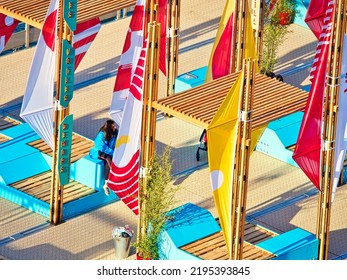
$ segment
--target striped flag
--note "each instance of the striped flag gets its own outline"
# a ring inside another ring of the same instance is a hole
[[[56,48],[56,37],[59,0],[52,0],[49,6],[47,14],[39,37],[34,56],[29,74],[27,85],[23,99],[20,115],[41,138],[53,149],[53,102],[54,80],[56,60],[55,50]]]
[[[329,48],[333,16],[334,1],[329,1],[326,11],[323,27],[318,43],[315,57],[310,76],[312,83],[307,103],[298,136],[298,139],[292,156],[294,160],[319,191],[320,189],[320,177],[321,171],[320,167],[321,161],[321,152],[323,105],[324,101],[325,81],[327,69],[327,65]]]
[[[144,86],[144,78],[146,62],[146,56],[147,50],[145,42],[140,54],[140,56],[132,80],[127,100],[125,105],[124,112],[117,139],[110,172],[108,180],[108,186],[137,216],[139,212],[138,198],[139,182],[140,154],[140,142],[142,118],[143,92]]]
[[[114,87],[114,92],[112,98],[110,109],[110,115],[119,126],[121,123],[124,108],[129,92],[132,77],[139,58],[140,54],[143,44],[144,32],[145,6],[145,0],[137,0],[131,20],[123,48],[117,75]]]
[[[4,50],[5,46],[18,25],[19,21],[3,14],[0,14],[0,53]]]
[[[327,9],[332,9],[333,5],[333,1],[329,0],[323,0],[317,1],[311,0],[308,7],[305,18],[305,22],[317,38],[318,40],[320,37],[320,35],[324,25],[325,25],[324,21]]]
[[[95,18],[81,23],[77,23],[76,29],[73,34],[72,43],[73,41],[73,47],[75,50],[75,71],[98,33],[101,27],[99,16]]]

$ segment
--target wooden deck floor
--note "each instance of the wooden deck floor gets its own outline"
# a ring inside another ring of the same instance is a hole
[[[214,234],[181,247],[179,248],[204,260],[228,260],[228,254],[225,242],[222,231]],[[266,230],[250,223],[245,223],[245,240],[243,250],[243,259],[248,260],[267,260],[272,258],[275,256],[270,253],[259,248],[253,245],[272,237],[276,235],[275,233]]]
[[[7,137],[2,134],[1,133],[2,130],[12,127],[16,125],[20,124],[20,122],[8,117],[0,117],[0,143],[6,142],[7,141],[11,139]]]
[[[26,179],[10,184],[10,186],[19,190],[27,194],[37,198],[49,204],[50,199],[50,195],[51,181],[52,171],[48,171],[36,175]],[[68,184],[64,186],[64,203],[89,195],[96,192],[95,190],[75,181],[71,180]]]
[[[73,133],[72,139],[71,158],[71,163],[72,163],[85,156],[88,155],[89,151],[93,146],[93,141],[77,134]],[[41,139],[39,139],[28,144],[35,148],[48,155],[52,156],[52,151],[50,147]]]
[[[10,186],[45,202],[49,203],[50,197],[51,179],[52,173],[51,171],[47,171],[14,183],[10,184]],[[93,145],[93,141],[74,133],[73,134],[71,157],[71,164],[84,156],[88,155],[90,149]],[[75,181],[70,180],[69,184],[64,186],[64,203],[83,197],[96,192],[95,190]],[[11,139],[1,134],[1,130],[20,124],[20,122],[8,117],[0,117],[0,144]],[[52,149],[41,139],[28,143],[33,147],[48,155],[52,156]]]

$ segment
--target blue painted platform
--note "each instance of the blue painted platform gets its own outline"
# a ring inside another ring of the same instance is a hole
[[[40,174],[51,171],[52,157],[27,144],[40,138],[25,122],[0,131],[0,133],[10,139],[0,144],[0,197],[8,200],[43,216],[49,217],[50,204],[11,186],[11,184],[28,179]],[[81,214],[118,200],[118,198],[112,191],[109,197],[105,195],[102,188],[104,183],[103,161],[91,159],[88,155],[71,164],[70,179],[96,191],[88,195],[82,196],[63,204],[63,219],[67,219]]]

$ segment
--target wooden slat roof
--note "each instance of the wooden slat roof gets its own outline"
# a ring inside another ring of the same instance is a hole
[[[168,114],[179,118],[206,129],[237,77],[239,73],[234,73],[177,94],[153,102],[153,107]],[[261,74],[256,74],[253,108],[252,128],[255,128],[263,125],[271,121],[298,111],[304,110],[308,96],[308,92],[293,86],[268,77]]]
[[[51,0],[0,0],[0,13],[3,13],[37,28],[41,29],[50,1]],[[78,0],[77,22],[83,22],[89,19],[94,18],[98,16],[102,16],[122,9],[128,7],[135,5],[136,0]]]

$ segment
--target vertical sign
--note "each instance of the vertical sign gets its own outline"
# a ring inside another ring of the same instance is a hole
[[[64,15],[63,13],[64,19],[69,28],[72,32],[76,30],[76,26],[77,10],[77,0],[65,0],[64,3]]]
[[[73,47],[71,45],[67,40],[63,40],[62,43],[62,57],[61,70],[60,93],[60,104],[64,107],[66,108],[71,100],[73,96],[74,76],[75,51]]]
[[[262,1],[256,0],[251,0],[251,16],[252,26],[253,30],[259,31],[260,21],[260,2]]]
[[[61,123],[59,127],[59,136],[58,159],[58,171],[59,175],[60,185],[65,185],[69,183],[70,171],[70,165],[71,151],[72,141],[73,115],[67,115]]]

